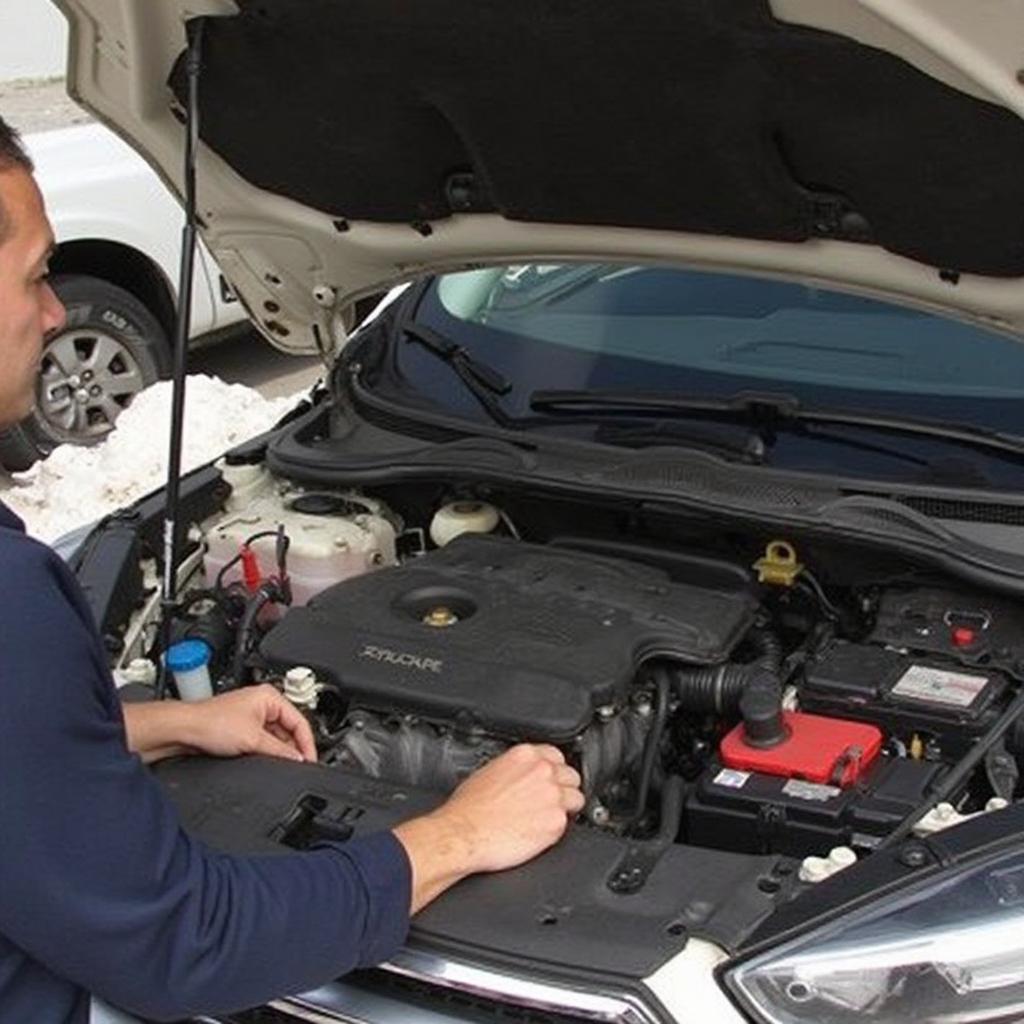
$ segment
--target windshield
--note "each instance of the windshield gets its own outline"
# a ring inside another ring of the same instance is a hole
[[[673,429],[661,432],[628,430],[622,411],[603,417],[599,411],[542,420],[531,407],[531,396],[554,389],[726,400],[745,393],[796,401],[801,408],[881,414],[889,418],[961,425],[1024,435],[1019,405],[1024,388],[1024,345],[1010,337],[946,317],[818,287],[747,276],[668,268],[595,264],[531,264],[451,274],[432,279],[414,309],[413,320],[450,341],[511,384],[500,400],[501,410],[524,427],[617,443],[672,443]],[[877,429],[846,424],[780,438],[767,461],[786,468],[821,469],[916,480],[1005,486],[1021,484],[1021,457],[983,451],[939,438],[886,435],[878,451],[869,451],[880,438]],[[488,415],[449,367],[419,346],[398,344],[395,359],[402,379],[447,412],[483,422]],[[698,428],[715,435],[749,428],[749,424],[697,423],[690,419],[682,443]]]

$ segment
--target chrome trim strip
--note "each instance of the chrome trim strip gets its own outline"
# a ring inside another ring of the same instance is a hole
[[[592,991],[583,988],[540,981],[424,952],[406,949],[378,969],[430,986],[513,1007],[566,1015],[597,1024],[662,1024],[659,1017],[632,993],[611,994]],[[341,981],[298,996],[273,1001],[271,1008],[310,1024],[450,1024],[462,1018],[456,1011],[451,1015],[416,1006],[398,996],[362,991]]]
[[[641,1002],[630,994],[610,995],[597,993],[575,987],[556,985],[444,958],[438,955],[406,949],[401,951],[394,959],[382,965],[381,969],[425,983],[484,998],[502,999],[513,1005],[539,1010],[568,1014],[599,1022],[654,1023],[656,1019]]]

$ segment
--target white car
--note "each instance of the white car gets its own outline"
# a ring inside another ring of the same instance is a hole
[[[59,244],[51,264],[53,286],[68,310],[67,327],[46,342],[33,413],[18,427],[0,434],[0,464],[11,470],[23,469],[59,444],[96,442],[111,430],[120,412],[142,388],[169,374],[180,271],[182,216],[180,205],[144,160],[102,124],[95,123],[31,134],[25,139]],[[195,267],[191,332],[194,341],[209,340],[247,323],[246,313],[201,245]]]
[[[71,89],[183,192],[186,19],[202,39],[198,206],[205,245],[267,339],[287,350],[321,351],[336,359],[328,386],[291,421],[187,480],[179,519],[190,532],[175,632],[207,642],[217,689],[274,680],[310,715],[319,739],[320,765],[188,760],[159,770],[189,829],[225,849],[275,851],[379,829],[438,802],[467,771],[517,740],[556,742],[582,771],[588,807],[562,843],[522,869],[463,882],[416,917],[406,950],[392,962],[256,1010],[216,1005],[218,988],[175,968],[162,995],[128,1009],[222,1021],[612,1021],[633,1024],[834,1024],[1012,1020],[1024,1004],[1024,727],[1024,89],[1021,4],[822,0],[515,0],[345,0],[57,0],[71,22]],[[101,528],[75,561],[120,673],[144,680],[160,657],[152,589],[162,527],[157,497]],[[342,314],[356,298],[399,282],[412,284],[350,338]]]

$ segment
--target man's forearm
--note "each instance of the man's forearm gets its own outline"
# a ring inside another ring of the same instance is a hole
[[[473,861],[467,832],[463,831],[443,812],[406,821],[393,830],[408,855],[412,871],[411,906],[409,912],[413,915],[457,882],[471,873]]]
[[[190,728],[190,719],[195,709],[179,701],[161,701],[123,704],[123,710],[129,750],[139,755],[145,763],[151,763],[169,757],[191,753],[195,750],[186,743]]]

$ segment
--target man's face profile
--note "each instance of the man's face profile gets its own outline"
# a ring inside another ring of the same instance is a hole
[[[0,165],[0,427],[12,425],[31,412],[44,337],[63,326],[65,311],[47,281],[48,263],[54,243],[41,195],[31,173],[21,165]]]

